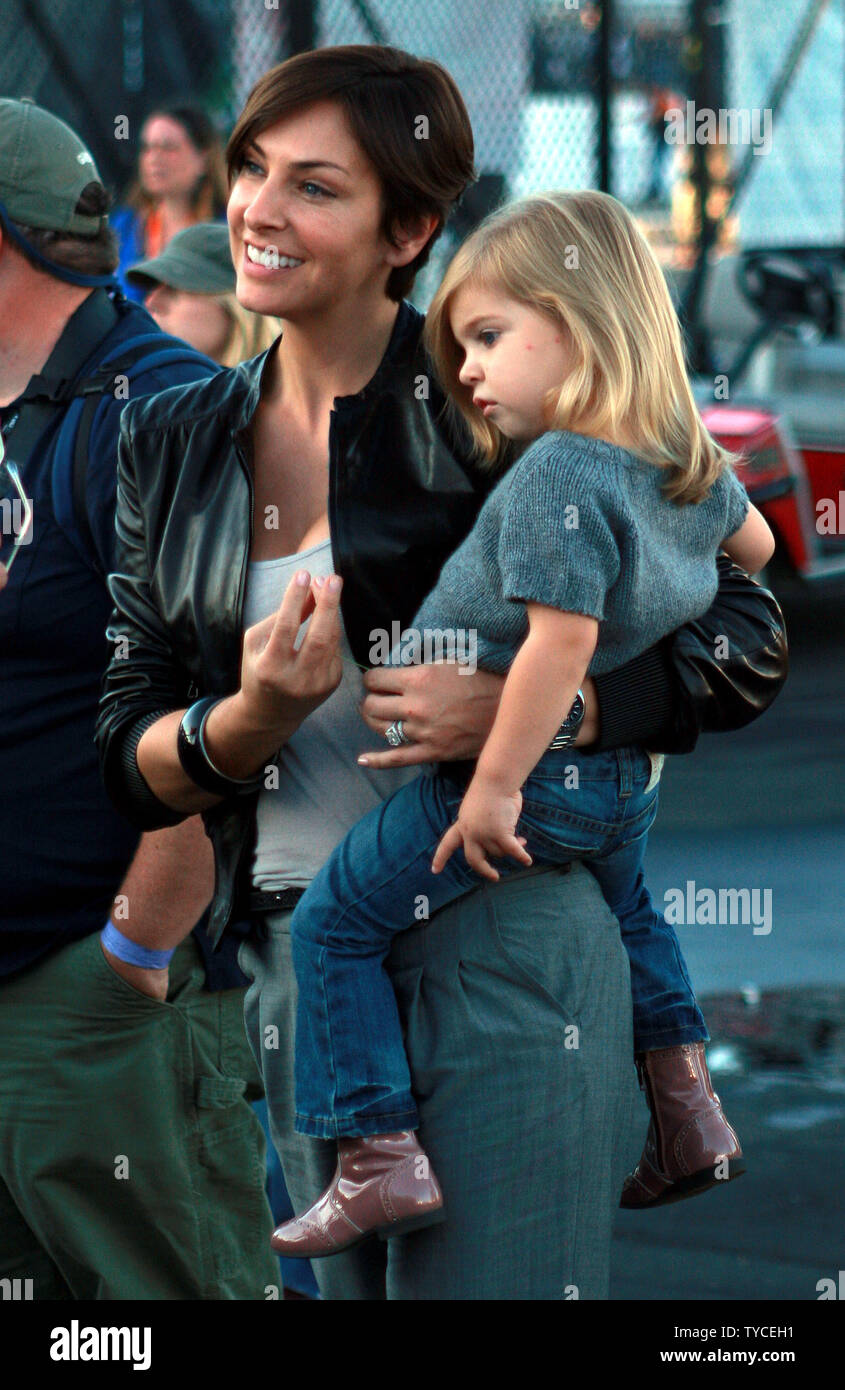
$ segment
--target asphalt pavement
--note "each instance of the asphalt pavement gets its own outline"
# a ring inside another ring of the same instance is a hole
[[[705,1299],[814,1300],[845,1268],[845,743],[845,583],[813,588],[779,587],[790,639],[791,677],[773,707],[752,726],[730,735],[703,738],[691,756],[668,759],[661,785],[661,806],[645,868],[656,904],[682,903],[684,923],[676,928],[712,1038],[708,1051],[714,1084],[743,1145],[748,1170],[741,1179],[690,1200],[650,1212],[618,1214],[611,1295],[615,1299],[696,1301]],[[688,911],[700,890],[739,890],[735,922],[710,923],[705,910]],[[645,1102],[629,1137],[633,1160],[638,1156],[648,1123]]]

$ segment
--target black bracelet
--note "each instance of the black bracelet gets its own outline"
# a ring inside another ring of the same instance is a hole
[[[264,771],[246,780],[233,779],[220,772],[212,762],[204,742],[204,726],[211,709],[226,697],[207,696],[197,701],[186,710],[180,722],[177,740],[177,749],[181,765],[186,774],[198,787],[212,794],[227,797],[252,793],[260,789],[264,782]]]

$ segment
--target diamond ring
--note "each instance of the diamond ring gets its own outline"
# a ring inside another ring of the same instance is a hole
[[[387,729],[384,736],[391,747],[397,747],[409,744],[413,741],[405,734],[403,728],[403,722],[401,719],[392,723]]]

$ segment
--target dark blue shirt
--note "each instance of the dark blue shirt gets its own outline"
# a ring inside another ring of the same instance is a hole
[[[18,463],[33,510],[32,541],[21,546],[0,599],[0,976],[18,971],[57,947],[102,928],[137,847],[140,832],[116,812],[101,785],[94,731],[102,677],[110,655],[105,631],[113,607],[104,579],[83,556],[56,520],[51,496],[56,437],[61,412],[27,460],[15,457],[15,428],[8,433],[7,456]],[[114,569],[117,441],[120,414],[126,402],[106,392],[92,424],[86,507],[98,565],[104,575]],[[162,333],[160,346],[182,348],[185,361],[131,374],[131,399],[208,376],[214,367],[208,359]],[[117,326],[101,341],[100,360],[127,339],[159,330],[142,307],[122,301]],[[225,960],[233,950],[213,962],[208,982],[220,988],[244,982]],[[5,423],[13,421],[17,408],[14,402],[0,412]],[[91,375],[98,365],[89,359],[84,375]],[[41,374],[50,375],[49,361]]]

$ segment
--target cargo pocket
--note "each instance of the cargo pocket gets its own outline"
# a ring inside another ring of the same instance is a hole
[[[201,1076],[197,1078],[195,1090],[195,1102],[199,1110],[224,1110],[236,1104],[246,1091],[246,1081],[242,1078]]]
[[[246,1097],[246,1078],[205,1074],[194,1078],[194,1104],[198,1138],[196,1188],[203,1215],[204,1235],[209,1251],[209,1266],[217,1287],[215,1297],[248,1300],[265,1298],[265,1287],[278,1282],[278,1271],[268,1243],[274,1225],[266,1193],[266,1146],[260,1124]]]

